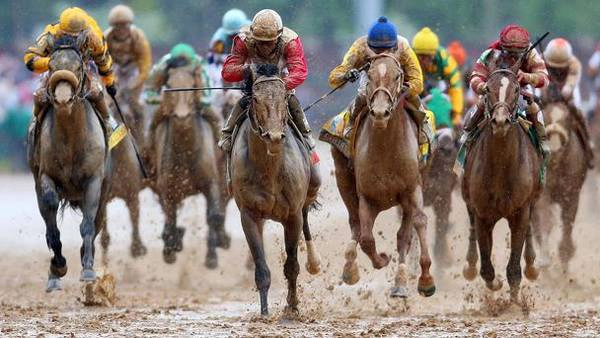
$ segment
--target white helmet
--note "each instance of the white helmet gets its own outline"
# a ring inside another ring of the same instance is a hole
[[[273,41],[279,38],[283,31],[283,27],[282,20],[279,14],[273,10],[269,9],[263,9],[257,13],[254,17],[250,26],[251,35],[255,39],[261,41]]]
[[[549,42],[544,52],[544,58],[548,66],[556,68],[563,68],[568,66],[570,60],[573,56],[572,47],[570,43],[566,39],[562,38],[555,38]]]
[[[123,24],[129,24],[133,22],[134,18],[134,14],[131,8],[125,5],[120,4],[112,8],[109,13],[108,17],[110,25]]]

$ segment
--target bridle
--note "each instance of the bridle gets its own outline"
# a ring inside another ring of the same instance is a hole
[[[248,115],[250,122],[251,130],[257,135],[261,138],[267,137],[268,132],[260,123],[256,117],[256,114],[253,108],[253,104],[254,100],[252,102],[248,108]],[[255,87],[259,84],[269,82],[279,82],[285,86],[285,82],[278,76],[263,76],[256,79],[252,84],[252,92],[255,93]],[[284,118],[284,126],[286,122],[289,114],[289,108],[286,102],[286,107],[287,111]]]
[[[486,101],[486,105],[488,109],[486,109],[486,113],[487,117],[490,117],[490,113],[503,106],[509,112],[510,118],[510,123],[516,123],[517,119],[517,105],[519,97],[518,92],[513,102],[508,103],[508,102],[499,100],[491,105],[489,98]],[[492,72],[488,77],[488,81],[493,78],[499,75],[507,74],[510,82],[516,82],[517,75],[511,69],[498,69]],[[520,87],[517,82],[516,90],[520,92]],[[490,94],[489,91],[487,95],[489,97]]]
[[[61,45],[53,48],[51,56],[50,55],[51,60],[58,51],[67,50],[73,50],[77,56],[80,67],[79,81],[78,88],[77,87],[75,93],[72,98],[76,98],[85,99],[88,95],[88,93],[84,93],[84,87],[86,79],[85,67],[85,63],[82,55],[79,49],[74,46],[70,45]],[[54,94],[50,92],[50,86],[46,86],[46,94],[49,99],[53,102],[55,101]],[[52,76],[51,72],[48,76]]]
[[[372,101],[374,97],[377,93],[381,91],[385,93],[389,98],[392,103],[389,110],[393,111],[399,101],[401,91],[403,83],[403,72],[402,67],[400,63],[394,55],[387,53],[382,53],[374,56],[370,58],[370,68],[374,67],[373,66],[373,62],[378,59],[383,58],[391,58],[394,62],[400,74],[400,80],[397,85],[393,93],[391,90],[383,86],[376,87],[372,92],[369,92],[369,86],[367,86],[367,106],[370,112],[372,109]]]

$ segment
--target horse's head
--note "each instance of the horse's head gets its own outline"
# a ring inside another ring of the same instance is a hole
[[[85,74],[84,63],[79,46],[83,42],[73,37],[71,41],[60,39],[54,43],[53,51],[50,57],[49,68],[48,93],[51,99],[59,109],[70,108],[76,96],[82,92]]]
[[[554,102],[545,106],[545,115],[546,131],[550,146],[551,153],[555,153],[561,150],[569,141],[569,135],[570,113],[568,108],[563,102]]]
[[[509,69],[502,68],[492,72],[488,78],[487,85],[488,90],[487,99],[487,108],[491,113],[492,132],[504,136],[508,131],[511,125],[516,119],[518,101],[520,93],[520,86],[517,79],[516,73]]]
[[[404,75],[400,64],[394,56],[386,53],[378,54],[373,53],[369,56],[370,60],[370,66],[368,72],[368,84],[366,89],[369,111],[375,127],[382,128],[386,128],[390,117],[400,98],[401,94]]]
[[[258,65],[254,74],[252,74],[252,102],[249,117],[253,131],[266,143],[270,154],[276,154],[281,150],[285,133],[288,116],[287,89],[284,82],[279,75],[279,71],[277,65],[267,64],[262,65]]]
[[[179,92],[163,92],[163,105],[165,105],[165,111],[172,112],[172,116],[182,119],[193,115],[195,109],[197,97],[195,92],[189,91],[181,91]],[[174,68],[169,68],[168,72],[167,87],[172,88],[182,88],[193,87],[195,82],[194,75],[188,67],[178,67]]]

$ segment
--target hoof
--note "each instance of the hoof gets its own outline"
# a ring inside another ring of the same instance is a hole
[[[402,286],[403,287],[395,286],[391,288],[390,297],[393,298],[404,298],[404,299],[408,298],[408,290],[406,287]]]
[[[293,306],[287,305],[284,310],[284,315],[286,318],[287,319],[291,319],[293,320],[298,318],[299,316],[299,311],[297,307],[298,306]]]
[[[96,273],[91,269],[83,269],[80,276],[80,281],[87,282],[92,282],[96,281],[97,275],[96,277]]]
[[[468,281],[472,281],[476,278],[477,274],[477,270],[475,266],[471,266],[467,264],[464,268],[463,270],[463,274],[464,278]]]
[[[425,278],[421,277],[420,276],[418,283],[418,288],[417,288],[420,295],[425,297],[429,297],[434,295],[436,290],[436,287],[432,277]]]
[[[134,243],[131,245],[130,252],[131,256],[134,258],[140,257],[146,255],[147,253],[147,249],[143,244],[139,243]]]
[[[175,263],[176,259],[176,253],[174,250],[168,249],[164,248],[166,249],[163,249],[163,259],[167,264],[171,264]]]
[[[49,276],[47,284],[46,292],[49,293],[53,291],[62,290],[61,282],[59,278],[55,276]]]
[[[503,283],[501,279],[497,276],[490,282],[486,282],[486,284],[487,288],[493,291],[497,291],[501,289],[503,285]]]
[[[217,268],[218,266],[218,259],[216,255],[212,256],[207,256],[205,262],[205,267],[211,270],[213,270]]]
[[[348,285],[353,285],[357,283],[360,279],[358,267],[356,261],[352,261],[354,262],[348,262],[345,264],[343,272],[342,277],[343,282]]]
[[[537,279],[539,276],[539,271],[535,266],[531,265],[527,266],[526,267],[524,273],[525,276],[528,280],[533,281],[537,280]]]
[[[317,260],[311,261],[312,260],[307,261],[305,266],[307,271],[311,274],[314,275],[318,274],[320,271],[320,260],[316,259]]]
[[[229,249],[230,247],[231,242],[231,238],[228,233],[224,230],[221,231],[220,232],[219,230],[217,247],[224,249]]]
[[[52,264],[50,266],[50,273],[58,278],[63,277],[66,275],[68,269],[66,264],[62,267],[57,267]]]
[[[390,257],[385,253],[380,253],[379,255],[375,261],[373,261],[373,267],[376,269],[381,269],[385,267],[389,264],[390,260]]]

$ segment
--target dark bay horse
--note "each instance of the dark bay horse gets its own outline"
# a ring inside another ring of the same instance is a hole
[[[390,258],[387,254],[377,252],[373,231],[374,222],[379,213],[395,206],[401,206],[402,223],[397,233],[397,248],[399,255],[399,264],[394,286],[390,295],[394,297],[407,297],[408,269],[406,262],[414,228],[419,238],[421,275],[418,282],[418,290],[421,295],[430,296],[435,293],[435,285],[429,270],[431,263],[426,235],[427,218],[423,211],[422,181],[419,169],[419,149],[417,137],[417,126],[404,108],[401,91],[403,80],[403,71],[395,56],[387,54],[371,55],[371,64],[368,72],[369,82],[367,87],[368,105],[369,111],[356,131],[355,154],[353,159],[348,159],[333,146],[332,151],[338,188],[348,211],[352,240],[347,249],[343,278],[346,283],[353,284],[359,280],[356,247],[358,242],[363,251],[370,259],[374,268],[380,269],[388,265]]]
[[[559,255],[561,260],[563,273],[568,271],[568,263],[573,256],[575,249],[572,237],[572,233],[579,203],[580,192],[584,183],[587,171],[586,159],[584,153],[583,139],[578,135],[576,121],[566,104],[560,100],[553,100],[544,105],[546,128],[552,153],[550,158],[545,189],[539,201],[536,205],[532,224],[533,228],[533,233],[541,253],[539,261],[541,267],[547,267],[551,264],[549,256],[549,234],[552,229],[551,224],[553,220],[546,216],[552,215],[551,207],[555,203],[559,205],[561,210],[562,230],[562,237],[559,247]]]
[[[252,76],[252,100],[247,119],[240,125],[231,155],[231,184],[233,196],[240,211],[242,226],[254,261],[256,285],[260,294],[261,315],[268,315],[268,292],[270,285],[270,273],[265,257],[263,231],[265,219],[271,219],[281,223],[284,229],[285,247],[287,256],[284,266],[284,273],[288,283],[287,308],[295,313],[298,307],[297,286],[297,277],[299,273],[299,266],[297,254],[301,230],[306,240],[308,256],[307,270],[314,274],[319,272],[319,263],[309,230],[308,215],[309,207],[316,201],[320,180],[316,166],[311,166],[309,152],[288,124],[288,114],[287,92],[284,81],[280,78],[277,65],[259,65],[257,73]]]
[[[38,122],[39,126],[28,141],[29,163],[34,178],[39,210],[46,224],[46,240],[54,255],[50,263],[47,287],[47,291],[61,289],[60,280],[67,272],[66,260],[63,256],[59,230],[57,224],[57,214],[59,209],[68,205],[81,211],[84,216],[79,228],[83,242],[80,252],[82,268],[80,280],[86,282],[96,281],[96,275],[93,269],[94,263],[94,241],[97,235],[102,229],[105,214],[110,182],[110,161],[103,123],[88,101],[85,97],[89,81],[86,68],[78,47],[70,47],[60,46],[52,52],[49,67],[48,89],[47,94],[52,104]]]
[[[502,287],[502,281],[496,274],[490,258],[493,245],[493,229],[498,220],[507,218],[510,230],[510,257],[506,272],[512,299],[517,302],[522,275],[521,270],[521,260],[525,246],[526,277],[532,281],[539,275],[534,265],[535,255],[530,224],[533,208],[542,190],[540,175],[542,160],[535,147],[518,121],[517,114],[520,88],[515,71],[508,69],[497,69],[492,72],[488,78],[487,84],[489,91],[486,97],[488,114],[479,135],[472,145],[467,154],[462,185],[462,194],[467,206],[470,219],[470,232],[466,266],[463,272],[465,277],[470,280],[475,278],[478,257],[476,247],[478,242],[481,259],[481,276],[490,290],[497,291]]]
[[[191,92],[165,93],[158,112],[167,115],[157,127],[154,140],[149,140],[154,145],[156,174],[155,190],[159,196],[160,203],[166,218],[162,237],[164,242],[163,257],[166,263],[175,263],[177,253],[183,249],[183,236],[185,228],[177,226],[177,211],[184,199],[201,193],[205,196],[207,203],[206,217],[208,225],[208,247],[205,265],[211,269],[216,268],[218,263],[216,247],[229,248],[230,239],[224,228],[225,210],[221,193],[221,182],[217,164],[217,150],[211,130],[197,108],[196,96]],[[194,75],[187,66],[169,69],[167,86],[173,88],[194,87]]]

